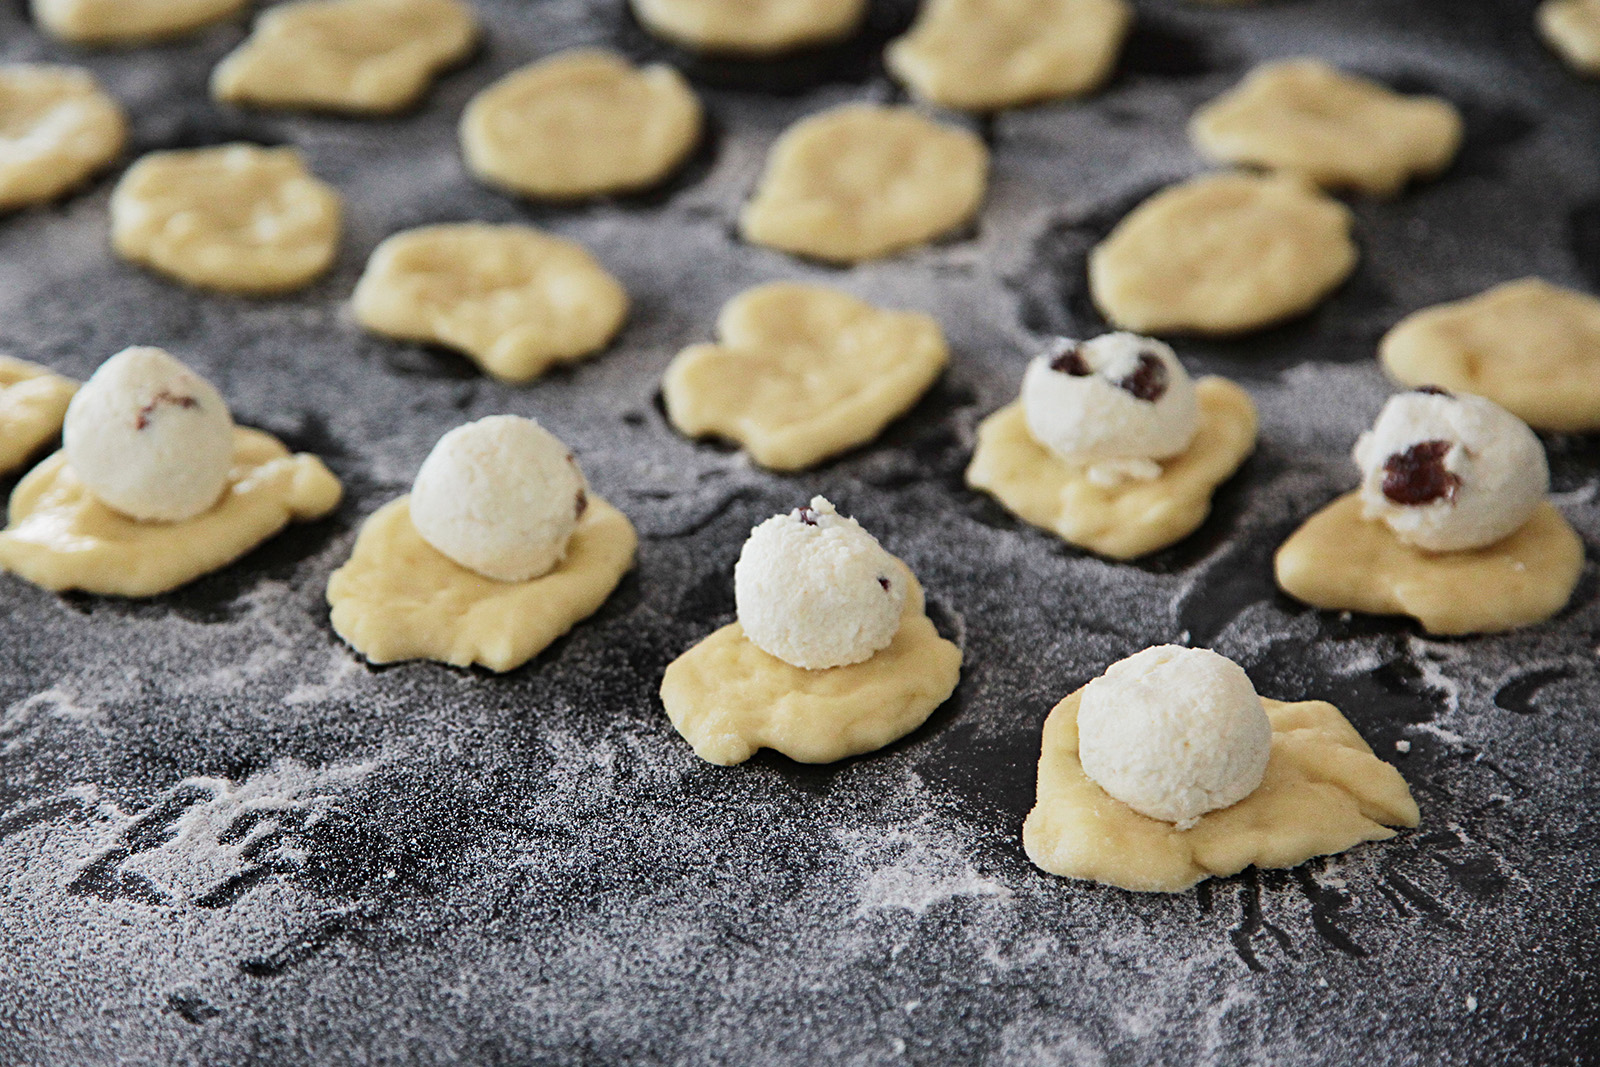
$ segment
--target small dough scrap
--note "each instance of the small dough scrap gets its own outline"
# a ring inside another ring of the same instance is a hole
[[[124,176],[111,197],[112,241],[117,252],[127,259],[197,287],[232,293],[266,295],[298,290],[325,272],[334,262],[341,228],[340,194],[310,173],[296,149],[233,144],[214,148],[153,152],[140,159]]]
[[[1573,70],[1586,76],[1600,77],[1600,0],[1545,0],[1537,10],[1537,27],[1546,44]]]
[[[1307,520],[1279,549],[1274,559],[1277,584],[1294,598],[1326,610],[1412,616],[1432,635],[1454,635],[1503,632],[1539,623],[1557,614],[1569,602],[1583,567],[1584,543],[1558,510],[1546,501],[1523,528],[1500,542],[1480,549],[1433,553],[1403,543],[1381,521],[1364,519],[1359,493],[1342,496]]]
[[[0,64],[0,212],[50,201],[79,186],[120,156],[127,139],[127,119],[119,103],[103,91],[90,73],[74,67],[42,64]]]
[[[703,107],[680,73],[665,64],[636,69],[622,56],[605,50],[577,49],[513,71],[479,93],[466,107],[459,127],[463,150],[469,169],[484,182],[530,198],[559,201],[641,191],[660,184],[679,168],[701,139]]]
[[[281,531],[291,521],[312,521],[336,509],[343,493],[339,481],[314,455],[290,453],[275,437],[255,429],[235,428],[235,465],[229,476],[229,487],[215,507],[191,519],[171,523],[139,522],[114,511],[87,492],[59,451],[45,460],[18,484],[10,501],[9,526],[0,533],[0,568],[52,591],[78,590],[105,595],[148,597],[165,593],[234,562]]]
[[[1134,17],[1126,0],[929,0],[908,33],[890,44],[884,58],[891,72],[919,98],[946,107],[969,111],[986,112],[1047,100],[1084,95],[1100,87],[1111,74]]]
[[[380,115],[401,111],[419,100],[437,74],[465,58],[478,40],[478,24],[472,9],[460,0],[300,0],[271,8],[260,17],[250,38],[215,67],[211,81],[212,96],[221,101],[263,107]]]
[[[1240,334],[1273,324],[1309,311],[1341,284],[1357,264],[1357,248],[1351,237],[1353,216],[1346,206],[1288,176],[1257,176],[1231,173],[1202,176],[1157,193],[1129,214],[1089,256],[1089,280],[1094,303],[1117,327],[1142,333],[1183,332],[1211,335]]]
[[[487,578],[450,560],[423,539],[410,519],[408,496],[384,505],[363,524],[349,561],[330,576],[327,591],[335,632],[374,664],[425,658],[464,668],[476,663],[496,672],[510,671],[528,661],[601,607],[633,564],[637,543],[635,529],[623,514],[593,493],[570,542],[567,555],[552,572],[523,582],[503,582]]]
[[[1261,699],[1272,725],[1272,748],[1263,783],[1233,806],[1202,815],[1191,829],[1179,831],[1172,824],[1147,817],[1109,796],[1084,773],[1078,755],[1078,712],[1081,688],[1054,707],[1044,726],[1035,805],[1023,825],[1024,850],[1035,865],[1050,873],[1099,882],[1137,892],[1181,892],[1209,877],[1225,877],[1252,865],[1261,868],[1290,868],[1316,856],[1340,853],[1360,843],[1392,838],[1396,827],[1416,827],[1421,814],[1401,774],[1379,758],[1337,708],[1323,701],[1287,702]]]
[[[726,304],[718,320],[719,343],[690,346],[674,359],[663,380],[664,401],[671,423],[687,436],[718,435],[739,442],[757,463],[774,470],[800,470],[875,439],[890,422],[907,412],[936,380],[950,359],[938,321],[923,313],[881,310],[850,295],[824,287],[794,283],[775,283],[751,289]]]
[[[251,0],[32,0],[33,14],[39,25],[54,37],[72,43],[108,46],[146,43],[182,35],[227,18],[244,9]]]
[[[1082,467],[1068,465],[1031,437],[1019,400],[987,417],[978,427],[978,444],[965,476],[968,486],[987,492],[1022,520],[1053,532],[1067,542],[1114,559],[1132,559],[1174,544],[1197,529],[1209,514],[1213,492],[1236,472],[1255,448],[1258,416],[1248,393],[1234,383],[1218,377],[1204,377],[1195,384],[1200,408],[1200,425],[1187,451],[1161,463],[1161,475],[1151,480],[1130,480],[1114,486],[1096,484]]]
[[[0,354],[0,474],[6,474],[17,469],[60,433],[67,408],[78,387],[76,382],[49,372],[46,367]]]
[[[1350,189],[1384,197],[1398,194],[1410,180],[1438,175],[1455,158],[1463,137],[1463,119],[1455,106],[1437,97],[1403,96],[1372,80],[1344,72],[1318,59],[1295,59],[1265,64],[1254,69],[1238,87],[1197,111],[1190,125],[1190,135],[1199,152],[1220,163],[1259,167],[1298,175],[1326,189]]]
[[[1475,394],[1490,399],[1538,430],[1584,433],[1600,430],[1600,299],[1532,277],[1503,284],[1471,298],[1425,309],[1403,319],[1382,339],[1379,358],[1395,380],[1413,387],[1433,385],[1455,392]]]
[[[910,570],[901,563],[907,592],[901,626],[891,644],[862,663],[812,671],[790,665],[754,646],[737,621],[716,631],[668,665],[660,691],[669,719],[702,760],[725,766],[741,763],[766,746],[802,763],[828,763],[881,748],[915,730],[952,694],[959,679],[962,654],[956,645],[940,637],[924,610],[924,593]]]
[[[706,53],[753,57],[771,57],[806,48],[837,42],[855,33],[866,15],[868,0],[630,0],[635,16],[653,34],[683,47]]]
[[[368,329],[400,339],[441,344],[464,352],[492,375],[514,384],[531,380],[558,364],[575,362],[604,348],[622,327],[630,305],[626,291],[580,244],[524,226],[465,223],[421,227],[391,236],[376,248],[351,299],[356,319]]]
[[[984,197],[989,158],[982,140],[970,131],[930,121],[911,108],[856,104],[835,108],[802,120],[786,131],[773,146],[756,192],[740,216],[742,236],[754,243],[828,262],[851,263],[883,257],[926,242],[963,225],[975,216]]]

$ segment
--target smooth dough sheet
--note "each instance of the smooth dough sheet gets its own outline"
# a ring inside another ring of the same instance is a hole
[[[0,213],[53,200],[81,185],[120,156],[127,138],[127,123],[122,107],[102,90],[89,72],[73,67],[41,64],[0,64]]]
[[[700,140],[703,121],[702,105],[681,75],[663,64],[636,69],[624,57],[608,51],[583,49],[566,52],[510,73],[475,96],[463,114],[459,131],[468,168],[484,182],[526,197],[559,201],[639,191],[660,184],[679,168]]]
[[[622,513],[592,493],[563,560],[551,573],[522,582],[503,582],[485,577],[446,558],[423,539],[411,521],[408,496],[381,507],[363,524],[349,561],[329,578],[327,594],[334,630],[373,664],[424,658],[462,667],[478,664],[500,673],[526,663],[601,607],[633,564],[637,543],[635,529]]]
[[[1199,110],[1190,123],[1190,136],[1200,153],[1218,162],[1296,174],[1326,189],[1354,190],[1385,197],[1399,193],[1410,180],[1437,175],[1455,158],[1464,133],[1461,115],[1451,103],[1435,97],[1400,95],[1369,79],[1346,73],[1316,59],[1295,59],[1264,64],[1251,72],[1239,86]]]
[[[0,475],[15,471],[60,433],[67,407],[76,391],[78,383],[47,371],[45,367],[0,354]]]
[[[1107,794],[1085,774],[1079,760],[1078,713],[1082,689],[1061,700],[1045,721],[1038,772],[1036,804],[1023,825],[1023,847],[1034,864],[1049,873],[1099,882],[1137,892],[1182,892],[1208,877],[1224,877],[1253,865],[1260,868],[1289,868],[1317,856],[1340,853],[1360,843],[1394,837],[1393,827],[1417,827],[1420,812],[1401,774],[1378,757],[1336,707],[1320,700],[1288,703],[1262,698],[1272,729],[1272,747],[1263,782],[1249,796],[1230,807],[1205,814],[1188,831],[1143,815]]]
[[[221,101],[260,107],[378,115],[395,113],[417,103],[437,74],[465,58],[477,42],[479,26],[471,8],[459,0],[300,0],[271,8],[260,16],[250,37],[215,68],[211,81],[212,96]]]
[[[1133,10],[1125,0],[929,0],[909,32],[889,45],[884,57],[891,72],[919,98],[945,107],[984,113],[1046,100],[1084,95],[1100,87],[1111,74],[1133,19]]]
[[[1094,303],[1117,327],[1142,333],[1240,334],[1308,312],[1334,290],[1354,269],[1358,252],[1350,233],[1353,219],[1348,207],[1291,177],[1220,174],[1200,177],[1159,192],[1131,212],[1089,256],[1089,280]]]
[[[140,522],[113,510],[88,493],[59,451],[45,460],[19,483],[10,499],[10,525],[0,533],[0,568],[53,591],[78,590],[99,594],[141,597],[160,595],[229,564],[280,532],[291,521],[312,521],[332,512],[342,498],[341,484],[319,459],[308,454],[292,454],[274,437],[258,430],[237,428],[234,439],[234,463],[223,495],[211,509],[193,518],[173,523]]]
[[[981,206],[987,181],[988,153],[980,138],[969,131],[931,121],[910,108],[857,104],[835,108],[802,120],[784,133],[772,148],[756,192],[740,216],[742,236],[754,243],[827,262],[850,263],[878,258],[927,242],[970,221]]]
[[[1574,71],[1590,77],[1600,77],[1600,0],[1546,0],[1537,9],[1536,19],[1540,34],[1548,46]]]
[[[968,486],[989,493],[1018,518],[1056,534],[1069,543],[1115,559],[1132,559],[1171,545],[1195,531],[1209,514],[1213,495],[1255,449],[1258,419],[1252,400],[1242,388],[1224,379],[1208,376],[1195,383],[1202,420],[1188,451],[1163,462],[1160,476],[1149,481],[1131,480],[1109,487],[1092,483],[1082,467],[1067,464],[1031,437],[1019,400],[985,418],[978,428],[978,444],[965,476]]]
[[[675,427],[688,436],[716,435],[738,442],[758,464],[776,470],[799,470],[875,439],[889,423],[910,409],[935,381],[949,360],[948,347],[938,322],[927,314],[881,310],[848,294],[815,285],[776,283],[750,290],[726,304],[718,320],[719,343],[695,345],[680,353],[666,371],[662,389],[668,415]]]
[[[801,763],[826,763],[879,749],[916,729],[952,694],[959,679],[962,654],[954,644],[940,637],[925,613],[922,588],[904,565],[907,595],[900,629],[890,645],[862,663],[811,671],[792,666],[754,646],[737,621],[716,631],[668,665],[660,690],[668,718],[701,759],[724,766],[742,763],[762,747],[773,749]]]
[[[122,178],[111,197],[112,242],[119,255],[192,286],[232,293],[267,295],[299,289],[325,272],[334,261],[341,228],[341,200],[335,189],[310,174],[296,149],[234,144],[214,148],[155,152],[142,157]]]
[[[146,43],[185,34],[234,15],[246,7],[251,0],[32,0],[32,9],[36,21],[44,30],[60,40],[81,44],[108,46]]]
[[[1531,277],[1501,285],[1469,299],[1440,305],[1411,314],[1389,331],[1380,344],[1380,360],[1395,380],[1413,387],[1432,385],[1493,400],[1532,426],[1545,431],[1586,433],[1600,430],[1600,299]]]
[[[604,348],[623,325],[630,304],[625,289],[581,245],[525,226],[466,223],[423,227],[391,236],[376,248],[351,300],[356,319],[366,328],[392,337],[444,345],[462,351],[495,377],[514,383],[530,381],[555,365],[577,361]]]
[[[1580,537],[1552,505],[1544,503],[1527,524],[1509,537],[1483,549],[1430,553],[1398,540],[1382,521],[1364,519],[1358,493],[1340,497],[1306,521],[1276,552],[1275,571],[1278,586],[1295,599],[1326,610],[1412,616],[1431,634],[1448,635],[1501,632],[1535,624],[1552,617],[1568,603],[1583,568],[1584,548]]]
[[[637,19],[654,35],[689,49],[712,54],[765,57],[836,42],[854,34],[866,15],[867,0],[630,0]]]

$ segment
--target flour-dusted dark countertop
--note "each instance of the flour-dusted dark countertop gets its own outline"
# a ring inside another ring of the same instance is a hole
[[[80,376],[126,344],[162,344],[212,376],[239,418],[325,457],[350,491],[333,520],[294,530],[222,573],[148,603],[50,595],[0,575],[0,1063],[8,1065],[451,1063],[1593,1063],[1600,919],[1600,607],[1592,562],[1571,607],[1552,623],[1500,638],[1431,641],[1397,620],[1339,621],[1274,594],[1268,556],[1297,521],[1355,481],[1347,450],[1387,395],[1374,342],[1403,313],[1528,273],[1591,289],[1600,284],[1600,86],[1574,79],[1536,42],[1531,2],[1289,0],[1233,10],[1149,0],[1117,81],[1092,101],[1006,113],[981,126],[994,150],[993,188],[979,225],[940,246],[846,272],[739,244],[730,226],[773,138],[795,118],[837,102],[895,93],[860,49],[763,70],[691,63],[712,118],[709,142],[680,181],[649,198],[569,209],[526,207],[473,184],[459,164],[453,122],[469,95],[509,69],[569,44],[605,44],[680,61],[629,24],[620,0],[480,1],[487,44],[411,117],[379,122],[230,112],[205,97],[209,68],[242,34],[231,25],[161,48],[80,55],[39,37],[15,2],[0,8],[0,60],[66,59],[91,66],[133,113],[136,150],[244,139],[294,144],[347,196],[348,232],[333,276],[285,300],[252,301],[188,292],[114,260],[106,248],[108,178],[58,206],[0,218],[0,348]],[[1241,379],[1263,410],[1262,445],[1196,537],[1139,565],[1115,565],[1063,548],[960,486],[977,419],[1011,398],[1042,332],[1102,329],[1083,295],[1083,252],[1140,195],[1203,168],[1183,134],[1187,115],[1261,59],[1306,52],[1455,100],[1469,116],[1467,150],[1451,172],[1391,203],[1356,202],[1363,261],[1352,281],[1308,320],[1242,342],[1179,345],[1197,366]],[[1020,851],[1041,724],[1052,703],[1121,655],[1182,638],[1238,658],[1268,697],[1332,699],[1412,784],[1425,819],[1420,830],[1289,871],[1247,872],[1177,896],[1142,896],[1041,875]],[[321,590],[367,514],[404,489],[437,436],[464,420],[506,411],[536,416],[576,448],[595,487],[631,515],[643,536],[638,568],[599,614],[526,668],[501,678],[422,663],[370,670],[331,634]],[[823,491],[913,565],[967,664],[958,695],[923,728],[883,753],[816,769],[765,756],[733,769],[700,764],[663,718],[655,689],[670,658],[732,616],[731,565],[750,525]],[[880,443],[801,477],[775,476],[670,431],[655,400],[660,373],[680,346],[707,338],[720,304],[752,283],[807,278],[940,316],[956,354],[945,381]],[[527,220],[585,242],[628,285],[637,307],[618,345],[592,362],[521,389],[485,381],[458,358],[363,336],[344,308],[366,254],[395,229],[454,219]],[[1592,547],[1600,543],[1600,450],[1591,439],[1549,438],[1557,501]],[[905,15],[889,4],[875,14],[880,37]]]

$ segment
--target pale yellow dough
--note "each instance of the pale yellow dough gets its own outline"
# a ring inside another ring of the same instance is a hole
[[[1133,19],[1133,10],[1125,0],[928,0],[908,34],[891,43],[884,56],[890,71],[919,98],[946,107],[970,111],[990,111],[1046,100],[1083,95],[1096,89],[1110,76]]]
[[[1436,97],[1402,96],[1369,79],[1346,73],[1316,59],[1296,59],[1265,64],[1253,70],[1239,86],[1198,111],[1190,124],[1191,139],[1202,154],[1221,163],[1258,167],[1299,175],[1325,188],[1357,190],[1378,196],[1394,196],[1412,179],[1437,175],[1454,159],[1463,137],[1463,121],[1456,107]]]
[[[56,38],[73,43],[100,45],[139,44],[185,34],[209,24],[228,18],[245,8],[251,0],[31,0],[34,17],[40,26]]]
[[[258,430],[236,428],[234,462],[224,494],[211,509],[191,519],[170,523],[136,521],[110,508],[88,493],[59,451],[45,460],[17,485],[10,502],[10,525],[0,533],[0,567],[44,588],[144,598],[165,593],[235,561],[282,530],[291,521],[308,521],[323,517],[337,507],[343,493],[339,482],[317,457],[290,453],[276,438]]]
[[[1584,548],[1580,537],[1552,505],[1543,504],[1526,525],[1508,538],[1482,549],[1431,553],[1400,541],[1383,522],[1364,518],[1358,493],[1343,495],[1307,520],[1279,549],[1274,560],[1277,583],[1288,594],[1317,608],[1382,615],[1406,615],[1416,618],[1428,633],[1443,635],[1501,632],[1539,623],[1555,615],[1568,603],[1583,568]]]
[[[1347,207],[1290,177],[1222,174],[1200,177],[1162,191],[1131,212],[1089,256],[1089,280],[1094,303],[1119,328],[1145,333],[1183,332],[1227,336],[1250,331],[1305,313],[1324,299],[1351,273],[1358,257],[1350,232],[1353,219]]]
[[[679,73],[664,64],[635,69],[624,57],[604,50],[572,50],[512,72],[479,93],[466,107],[459,130],[467,166],[483,181],[524,196],[549,200],[565,200],[638,191],[660,184],[681,165],[700,140],[703,118],[701,103]]]
[[[1196,530],[1209,514],[1214,490],[1234,474],[1256,446],[1258,420],[1252,400],[1244,390],[1223,378],[1205,377],[1195,384],[1202,418],[1189,450],[1161,463],[1162,473],[1152,481],[1130,480],[1109,488],[1090,481],[1084,468],[1067,464],[1031,437],[1020,400],[999,410],[978,425],[978,444],[965,476],[968,486],[989,493],[1017,517],[1052,532],[1067,542],[1114,559],[1132,559],[1171,545]]]
[[[765,746],[803,763],[826,763],[879,749],[918,728],[952,694],[959,679],[962,654],[955,644],[941,638],[925,614],[923,589],[902,563],[907,591],[901,626],[892,643],[864,662],[819,670],[797,668],[755,647],[737,621],[716,631],[669,664],[660,691],[669,719],[702,760],[721,765],[741,764]]]
[[[950,356],[939,323],[927,314],[881,310],[850,295],[821,286],[778,282],[744,292],[725,306],[716,325],[720,342],[687,347],[669,366],[663,382],[664,401],[671,423],[688,436],[716,435],[739,442],[757,463],[774,470],[799,470],[875,439],[888,424],[911,408],[940,375]]]
[[[846,39],[860,26],[867,10],[867,0],[631,0],[632,9],[640,22],[656,36],[701,52],[757,57],[771,56]]]
[[[117,158],[127,140],[127,123],[122,107],[102,90],[89,72],[72,67],[40,64],[0,64],[0,212],[50,201],[82,184]]]
[[[1042,870],[1062,876],[1091,880],[1138,892],[1180,892],[1209,877],[1228,876],[1250,866],[1288,869],[1316,856],[1340,853],[1360,843],[1391,838],[1395,828],[1419,825],[1420,812],[1401,774],[1378,758],[1336,707],[1323,701],[1288,703],[1262,698],[1272,729],[1272,747],[1263,782],[1241,802],[1202,816],[1192,828],[1180,832],[1172,824],[1144,816],[1109,795],[1084,773],[1078,754],[1078,717],[1081,689],[1059,702],[1045,722],[1038,773],[1036,804],[1023,825],[1023,844],[1028,857]]]
[[[364,523],[348,562],[330,576],[327,593],[334,630],[374,664],[424,658],[463,667],[477,663],[497,672],[511,671],[535,656],[601,607],[633,564],[638,537],[624,514],[592,493],[562,562],[547,575],[521,582],[504,582],[484,577],[446,557],[420,537],[410,517],[408,496],[381,507]]]
[[[933,122],[910,108],[857,104],[834,108],[800,121],[783,134],[772,149],[756,193],[743,210],[739,224],[747,241],[828,262],[849,263],[877,258],[926,242],[969,221],[981,206],[987,180],[988,152],[980,139],[969,131]]]
[[[1540,33],[1548,46],[1576,72],[1593,77],[1600,77],[1600,0],[1545,0],[1537,10],[1537,22]]]
[[[557,364],[574,362],[601,349],[612,339],[625,321],[629,300],[623,287],[581,245],[525,226],[466,223],[423,227],[391,236],[376,248],[352,298],[353,312],[364,327],[396,338],[442,344],[466,353],[489,373],[509,382],[528,382]]]
[[[0,474],[7,474],[21,466],[45,445],[60,433],[67,407],[76,391],[77,382],[51,373],[45,367],[0,354]]]
[[[144,156],[123,176],[111,199],[112,242],[118,254],[195,287],[245,294],[274,294],[301,288],[326,271],[334,261],[341,228],[341,201],[335,189],[310,174],[296,150],[233,144],[214,148],[156,152]]]
[[[258,20],[250,38],[218,65],[211,79],[212,94],[217,100],[254,106],[366,114],[390,114],[412,105],[423,95],[436,74],[465,58],[478,38],[478,24],[471,8],[460,0],[301,0],[270,8]]]
[[[1380,359],[1393,378],[1409,386],[1435,385],[1448,390],[1479,395],[1496,402],[1537,429],[1558,432],[1592,432],[1600,429],[1600,299],[1531,278],[1502,284],[1470,299],[1443,304],[1414,313],[1390,330],[1380,345]]]

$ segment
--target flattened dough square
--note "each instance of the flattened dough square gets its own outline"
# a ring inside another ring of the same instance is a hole
[[[667,668],[660,691],[669,719],[702,760],[725,766],[744,762],[760,748],[771,748],[801,763],[828,763],[881,748],[916,729],[952,694],[958,681],[962,654],[954,644],[941,638],[924,611],[924,594],[915,577],[903,565],[907,592],[901,627],[891,644],[864,662],[821,670],[797,668],[755,647],[737,622],[721,628],[684,653]]]
[[[1436,385],[1450,391],[1480,395],[1494,401],[1535,428],[1548,431],[1585,433],[1600,430],[1600,299],[1533,278],[1503,284],[1469,299],[1443,304],[1414,313],[1392,328],[1380,344],[1380,359],[1397,381],[1413,387]]]
[[[407,496],[381,507],[363,525],[349,561],[329,578],[327,593],[335,631],[373,664],[423,658],[462,667],[478,664],[500,673],[527,662],[601,607],[633,564],[638,539],[632,525],[622,513],[591,492],[564,559],[553,572],[524,582],[504,582],[484,577],[454,562],[424,541],[411,521]]]
[[[1542,622],[1559,612],[1569,601],[1583,567],[1584,549],[1580,537],[1553,506],[1546,502],[1522,528],[1508,538],[1481,549],[1439,553],[1427,552],[1398,540],[1382,521],[1364,519],[1359,494],[1350,492],[1315,514],[1280,547],[1275,558],[1276,581],[1286,593],[1313,606],[1327,610],[1414,616],[1428,633],[1443,635],[1502,632]]]
[[[1031,862],[1049,873],[1099,882],[1137,892],[1181,892],[1209,877],[1224,877],[1252,865],[1261,868],[1291,868],[1313,857],[1340,853],[1360,843],[1393,837],[1393,827],[1416,827],[1421,820],[1418,808],[1398,770],[1379,759],[1335,706],[1321,701],[1288,703],[1262,698],[1272,729],[1272,749],[1262,785],[1238,804],[1205,814],[1188,831],[1143,815],[1107,794],[1084,773],[1078,754],[1078,714],[1082,688],[1058,703],[1045,722],[1038,773],[1036,804],[1023,825],[1023,844]]]
[[[102,90],[88,71],[66,66],[38,64],[0,64],[0,212],[51,201],[79,186],[120,156],[127,138],[127,122],[121,105]]]
[[[51,373],[45,367],[0,354],[0,474],[10,473],[18,468],[60,433],[67,407],[76,391],[77,382]]]
[[[136,521],[104,505],[84,488],[60,451],[45,460],[19,482],[10,500],[9,525],[0,534],[0,567],[53,592],[71,590],[129,597],[148,597],[165,593],[233,562],[281,531],[289,522],[319,519],[337,507],[343,493],[339,482],[315,455],[290,453],[275,437],[257,430],[236,427],[234,461],[227,487],[216,506],[191,519],[170,523]]]
[[[938,322],[926,314],[880,310],[850,295],[820,286],[778,282],[749,290],[727,303],[718,320],[719,343],[695,345],[678,354],[664,376],[663,393],[669,419],[686,436],[718,435],[739,442],[756,462],[773,470],[800,470],[875,439],[889,423],[910,409],[938,377],[949,360],[948,348]]]
[[[1196,530],[1209,515],[1214,490],[1233,475],[1255,448],[1258,416],[1247,392],[1225,379],[1207,376],[1195,383],[1201,422],[1188,451],[1162,463],[1162,474],[1150,481],[1131,480],[1109,487],[1092,483],[1084,469],[1066,464],[1030,435],[1019,400],[987,417],[978,427],[978,445],[965,477],[969,486],[989,493],[1018,518],[1056,534],[1067,542],[1114,559],[1132,559],[1171,545]]]
[[[1545,0],[1537,10],[1536,18],[1540,34],[1548,46],[1574,71],[1590,77],[1600,77],[1600,0]]]
[[[853,35],[865,17],[868,0],[629,0],[636,17],[653,34],[684,47],[706,53],[756,57],[768,57],[838,41]]]
[[[182,35],[227,18],[244,9],[251,0],[32,0],[32,10],[37,23],[55,38],[73,43],[104,46],[140,44]]]

